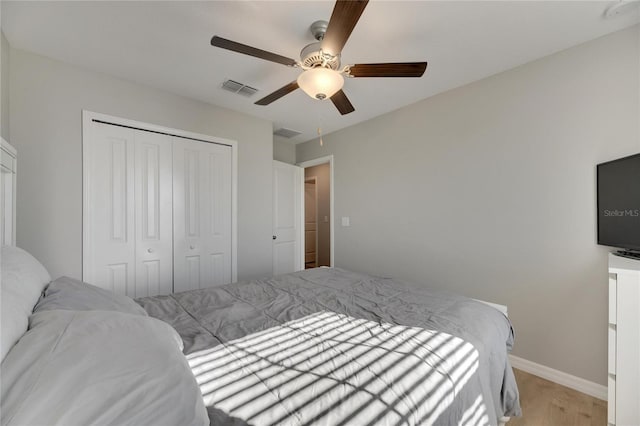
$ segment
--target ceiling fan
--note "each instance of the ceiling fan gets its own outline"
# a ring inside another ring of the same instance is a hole
[[[355,26],[367,5],[368,0],[337,0],[329,22],[317,21],[312,24],[310,29],[317,41],[302,48],[299,61],[273,53],[216,36],[211,39],[211,45],[291,67],[301,68],[303,71],[296,80],[286,85],[257,101],[255,105],[268,105],[299,88],[313,98],[321,100],[330,99],[337,109],[343,115],[353,112],[355,109],[343,91],[344,77],[421,77],[426,69],[428,62],[387,63],[358,64],[341,67],[341,52]]]

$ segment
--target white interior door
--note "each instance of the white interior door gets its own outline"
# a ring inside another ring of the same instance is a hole
[[[230,146],[194,141],[182,138],[173,138],[174,171],[173,175],[174,195],[174,291],[183,291],[225,284],[231,282],[232,276],[232,225],[232,177],[231,162],[232,150]]]
[[[304,170],[299,167],[273,160],[273,274],[278,275],[303,269],[302,242],[303,218],[302,193],[303,189]]]

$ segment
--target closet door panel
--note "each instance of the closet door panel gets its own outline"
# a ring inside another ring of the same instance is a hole
[[[177,138],[173,143],[173,192],[174,202],[173,206],[174,226],[174,292],[190,290],[200,288],[200,267],[199,196],[200,189],[198,152]]]
[[[83,276],[85,281],[120,294],[132,295],[135,291],[135,240],[134,193],[133,189],[134,177],[135,130],[96,123],[92,125],[90,132],[92,142],[85,145],[86,154],[85,177],[88,186],[85,196],[90,207],[85,214],[85,246]]]
[[[223,145],[192,141],[180,138],[174,138],[174,179],[174,291],[182,291],[224,284],[231,282],[231,148]]]
[[[206,233],[207,263],[206,279],[213,285],[221,285],[231,282],[231,232],[231,148],[224,146],[214,145],[210,147],[211,152],[205,157],[206,163],[207,195],[209,193],[208,208],[203,210],[206,214],[207,223],[204,229]]]
[[[135,298],[172,293],[173,268],[172,179],[172,142],[170,136],[140,131],[136,133],[135,156],[135,173],[136,259],[136,273]]]

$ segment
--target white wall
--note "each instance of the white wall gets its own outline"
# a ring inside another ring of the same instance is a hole
[[[296,151],[295,144],[287,140],[277,136],[273,136],[273,159],[279,161],[284,162],[290,164],[296,164]]]
[[[238,278],[242,279],[272,274],[271,242],[271,181],[273,148],[272,123],[151,88],[82,69],[16,49],[11,49],[10,78],[11,111],[10,140],[18,150],[19,160],[17,211],[17,245],[29,251],[45,265],[54,277],[61,275],[81,277],[82,207],[82,173],[81,150],[82,144],[81,111],[85,109],[154,124],[237,140],[239,148],[238,201]]]
[[[9,119],[9,66],[10,62],[9,53],[9,45],[4,35],[0,30],[0,123],[1,135],[5,140],[9,141],[9,130],[10,126]]]
[[[507,305],[516,333],[515,355],[595,382],[606,385],[607,347],[607,249],[596,245],[595,164],[640,151],[639,118],[639,27],[636,26],[434,97],[377,118],[325,136],[323,148],[314,141],[297,146],[297,162],[334,154],[335,217],[351,216],[351,227],[335,227],[336,266],[404,279]]]

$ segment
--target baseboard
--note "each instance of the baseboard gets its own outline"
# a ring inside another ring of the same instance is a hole
[[[513,355],[509,355],[512,367],[540,377],[602,400],[607,400],[607,387],[566,373]]]

